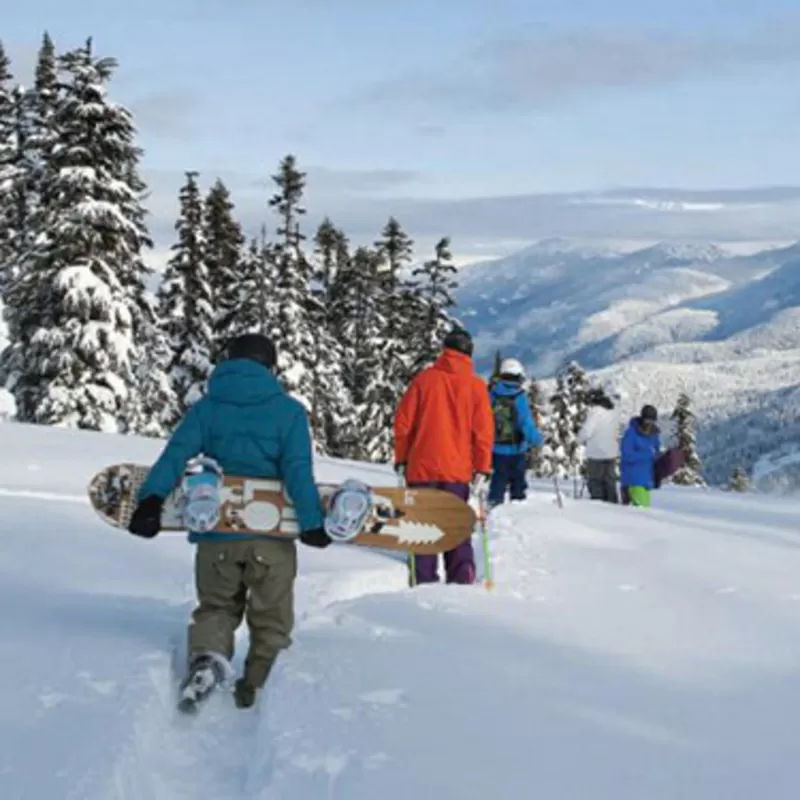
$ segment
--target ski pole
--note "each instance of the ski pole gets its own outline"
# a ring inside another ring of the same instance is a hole
[[[555,493],[558,505],[560,509],[563,509],[563,502],[560,489],[559,487],[557,474],[554,473],[553,478]]]
[[[484,562],[484,585],[486,589],[490,591],[494,588],[494,584],[492,568],[490,544],[488,534],[488,528],[486,506],[486,495],[485,490],[479,493],[479,513],[482,535]]]
[[[408,565],[409,573],[409,584],[410,588],[415,588],[417,584],[416,564],[414,551],[409,551]],[[401,472],[398,477],[400,488],[406,488],[405,473]]]

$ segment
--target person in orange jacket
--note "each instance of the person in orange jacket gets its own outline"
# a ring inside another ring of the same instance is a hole
[[[486,383],[474,373],[472,360],[473,342],[468,332],[459,328],[445,336],[443,352],[434,364],[417,375],[400,401],[395,418],[395,468],[405,479],[408,487],[431,487],[448,491],[468,501],[471,487],[476,490],[485,489],[491,473],[494,438],[494,422]],[[471,584],[475,581],[475,557],[470,539],[444,555],[447,583]],[[412,561],[415,572],[411,583],[431,583],[439,580],[436,555],[418,555]]]

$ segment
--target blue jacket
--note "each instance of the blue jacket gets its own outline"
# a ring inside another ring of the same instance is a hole
[[[140,499],[150,495],[165,497],[176,487],[184,472],[187,461],[201,453],[216,460],[225,474],[282,480],[295,505],[301,530],[317,529],[323,525],[323,514],[313,472],[313,455],[308,421],[303,406],[287,395],[270,371],[253,360],[227,360],[216,368],[210,377],[207,394],[190,408],[175,430],[140,490]],[[220,539],[245,539],[254,537],[211,532],[204,534],[190,533],[190,542]]]
[[[653,489],[655,485],[654,478],[654,465],[660,454],[661,444],[658,428],[651,434],[646,435],[641,432],[639,417],[634,417],[630,422],[621,442],[621,459],[620,482],[623,487],[640,487],[648,489]]]
[[[519,430],[522,436],[521,441],[517,444],[495,444],[493,450],[495,455],[515,455],[527,452],[533,447],[541,445],[543,441],[543,437],[536,425],[526,395],[519,385],[503,381],[497,381],[490,391],[490,399],[493,405],[497,396],[515,397],[516,416]]]

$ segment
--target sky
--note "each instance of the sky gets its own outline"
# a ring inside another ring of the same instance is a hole
[[[272,175],[284,154],[293,153],[308,176],[308,231],[327,214],[358,243],[374,241],[388,216],[393,213],[415,238],[422,258],[440,236],[450,236],[459,261],[503,255],[535,239],[559,236],[608,241],[669,239],[774,242],[800,238],[800,87],[800,11],[795,0],[568,0],[402,0],[139,0],[135,3],[101,0],[27,0],[3,16],[2,40],[21,79],[28,75],[45,28],[61,50],[76,46],[92,35],[96,54],[113,56],[120,62],[109,96],[134,111],[145,156],[142,171],[150,186],[151,226],[161,258],[169,245],[184,171],[197,170],[205,187],[220,176],[229,186],[249,234],[275,222],[266,206]]]

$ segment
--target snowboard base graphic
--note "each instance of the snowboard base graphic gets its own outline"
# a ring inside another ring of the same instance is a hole
[[[456,547],[471,536],[477,517],[470,505],[448,492],[427,488],[369,487],[372,493],[372,506],[360,531],[347,544],[393,550],[409,551],[422,555],[443,553]],[[296,512],[280,481],[224,475],[220,492],[220,519],[214,530],[222,533],[260,535],[281,538],[295,538],[299,533]],[[151,467],[130,463],[121,463],[106,467],[92,478],[88,487],[89,500],[96,513],[110,526],[126,529],[133,513],[139,490]],[[162,531],[186,532],[183,513],[185,495],[180,485],[165,500],[162,516]],[[322,483],[317,485],[324,504],[339,489],[339,485]]]

